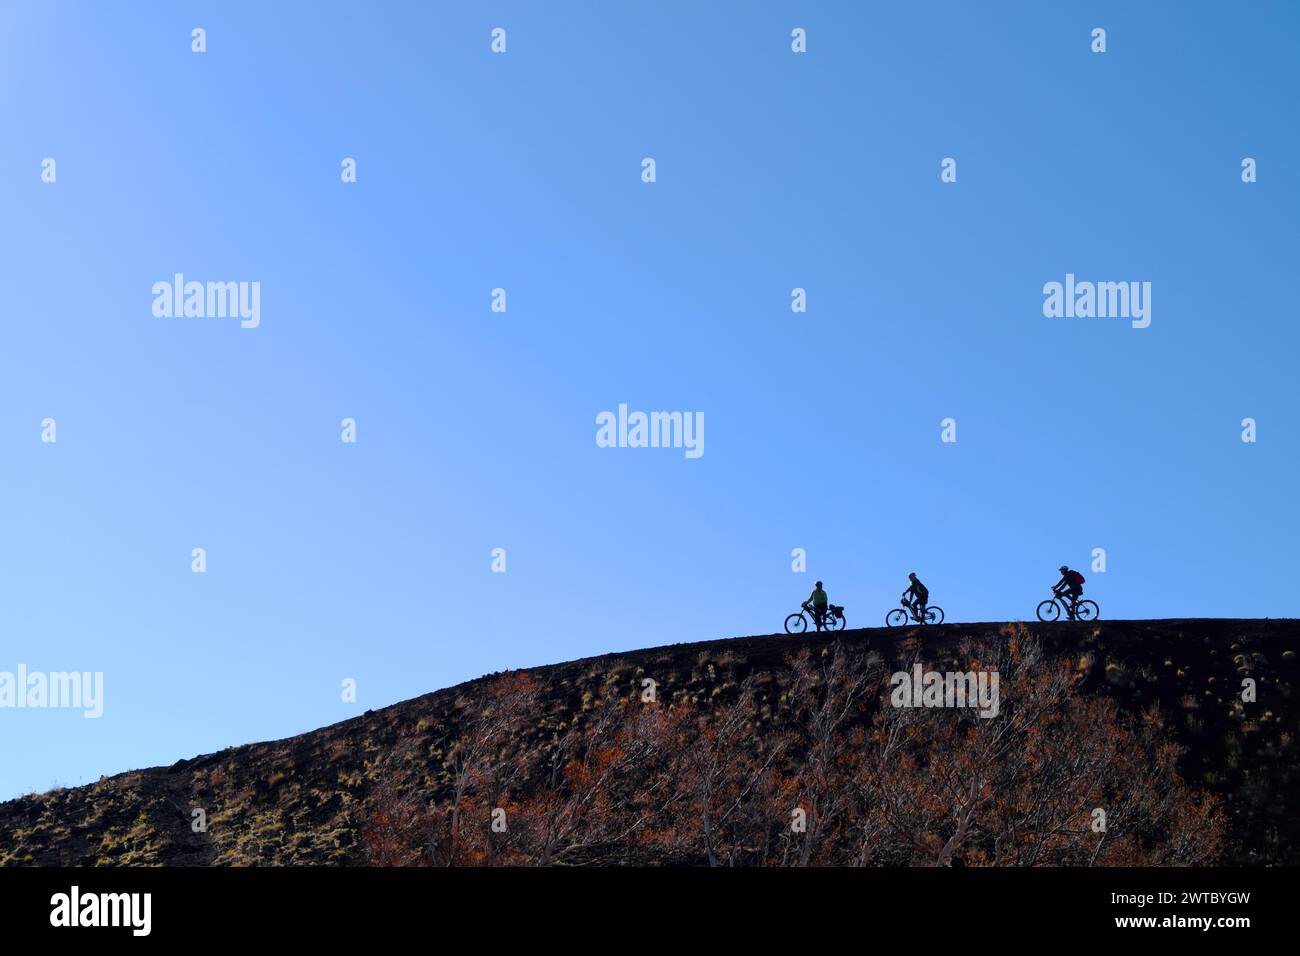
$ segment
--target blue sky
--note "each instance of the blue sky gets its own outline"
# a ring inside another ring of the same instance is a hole
[[[1029,618],[1063,561],[1088,570],[1093,548],[1106,548],[1107,566],[1087,586],[1106,618],[1296,615],[1297,317],[1297,8],[1291,4],[656,3],[113,4],[17,2],[0,9],[0,270],[7,314],[0,363],[0,670],[103,671],[106,712],[1,709],[0,798],[300,732],[492,671],[651,645],[775,631],[820,577],[854,625],[878,625],[915,569],[954,622]],[[198,281],[260,281],[262,322],[154,317],[151,287],[179,272]],[[1068,274],[1097,281],[1150,281],[1153,322],[1043,316],[1043,285]],[[704,413],[706,450],[597,448],[595,416],[618,407]],[[807,29],[808,53],[790,51],[792,28]],[[1242,158],[1258,160],[1258,183],[1241,182]],[[340,182],[342,158],[357,159],[358,182]],[[808,312],[791,313],[792,288],[807,289]],[[506,28],[507,53],[490,52],[492,28]],[[957,183],[939,181],[944,157],[957,159]],[[1107,29],[1107,52],[1090,52],[1092,28]],[[192,28],[207,30],[207,53],[191,53]],[[342,418],[357,420],[357,443],[340,441]],[[1257,419],[1258,441],[1241,442],[1242,418]],[[191,573],[194,547],[207,549],[208,572]],[[807,574],[791,572],[792,549],[807,550]],[[507,572],[491,572],[491,549],[506,549]],[[339,700],[344,678],[357,680],[358,702]],[[507,289],[507,313],[489,310],[496,287]],[[44,418],[57,420],[57,443],[40,441]],[[641,181],[642,158],[655,158],[657,182]],[[957,442],[939,441],[946,417],[957,420]],[[40,181],[44,158],[56,159],[57,182]]]

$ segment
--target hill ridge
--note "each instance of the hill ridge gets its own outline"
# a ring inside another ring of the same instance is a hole
[[[562,727],[610,686],[633,691],[638,674],[652,674],[673,700],[707,701],[750,675],[761,675],[779,691],[792,653],[808,648],[814,655],[835,645],[870,652],[898,670],[904,648],[913,647],[937,660],[951,657],[964,639],[1000,640],[1020,622],[970,622],[895,629],[867,628],[794,636],[776,633],[671,643],[486,674],[288,737],[241,744],[159,766],[113,774],[91,784],[21,797],[0,804],[0,863],[360,863],[359,832],[375,788],[400,745],[416,739],[432,753],[483,706],[484,695],[500,679],[524,673],[542,686],[539,722]],[[1300,624],[1296,619],[1180,618],[1022,624],[1050,655],[1079,661],[1088,692],[1111,698],[1132,711],[1154,702],[1170,717],[1184,754],[1184,777],[1222,795],[1233,823],[1235,863],[1294,860],[1296,825],[1285,820],[1298,792],[1293,745],[1300,733],[1290,701]],[[1224,691],[1248,676],[1259,681],[1259,702],[1242,708]],[[209,829],[196,834],[190,824],[194,808],[204,810]]]

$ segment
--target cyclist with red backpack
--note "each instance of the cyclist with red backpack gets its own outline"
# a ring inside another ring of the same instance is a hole
[[[1068,595],[1069,601],[1069,619],[1074,620],[1077,605],[1083,593],[1084,576],[1079,572],[1071,569],[1064,565],[1059,568],[1062,577],[1052,589],[1053,593],[1059,597],[1064,593]]]

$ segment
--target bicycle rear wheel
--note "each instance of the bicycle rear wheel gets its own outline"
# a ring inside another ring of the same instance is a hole
[[[1053,599],[1048,599],[1041,602],[1037,608],[1037,616],[1040,621],[1049,622],[1056,621],[1060,615],[1060,608],[1057,602]]]
[[[1082,621],[1089,621],[1096,620],[1099,616],[1099,608],[1095,601],[1089,600],[1083,600],[1078,603],[1075,610],[1076,619]]]
[[[842,613],[837,614],[828,612],[825,625],[828,630],[836,631],[843,630],[846,625],[846,619]]]
[[[925,615],[925,624],[941,624],[944,619],[944,613],[941,607],[931,605],[927,607]]]
[[[887,613],[886,618],[886,623],[887,627],[900,627],[907,624],[909,617],[907,611],[902,608],[895,608]]]
[[[785,631],[790,634],[799,634],[806,631],[808,624],[807,620],[802,613],[795,613],[789,615],[785,620]]]

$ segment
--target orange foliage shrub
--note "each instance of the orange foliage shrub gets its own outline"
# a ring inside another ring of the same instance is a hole
[[[516,865],[665,863],[723,865],[1186,865],[1213,862],[1223,845],[1224,818],[1213,799],[1184,787],[1177,770],[1178,748],[1168,741],[1157,711],[1125,718],[1111,700],[1082,693],[1070,662],[1050,660],[1022,628],[1002,642],[961,647],[966,670],[998,672],[1000,711],[989,720],[963,708],[908,708],[891,706],[889,677],[880,660],[840,646],[816,658],[806,650],[791,657],[783,707],[762,699],[751,676],[713,705],[643,703],[636,694],[620,697],[613,686],[558,732],[539,731],[543,690],[525,674],[502,678],[465,721],[437,767],[421,766],[422,755],[401,747],[390,771],[370,795],[361,840],[368,861],[378,865]],[[446,781],[436,787],[412,781],[415,770]]]

